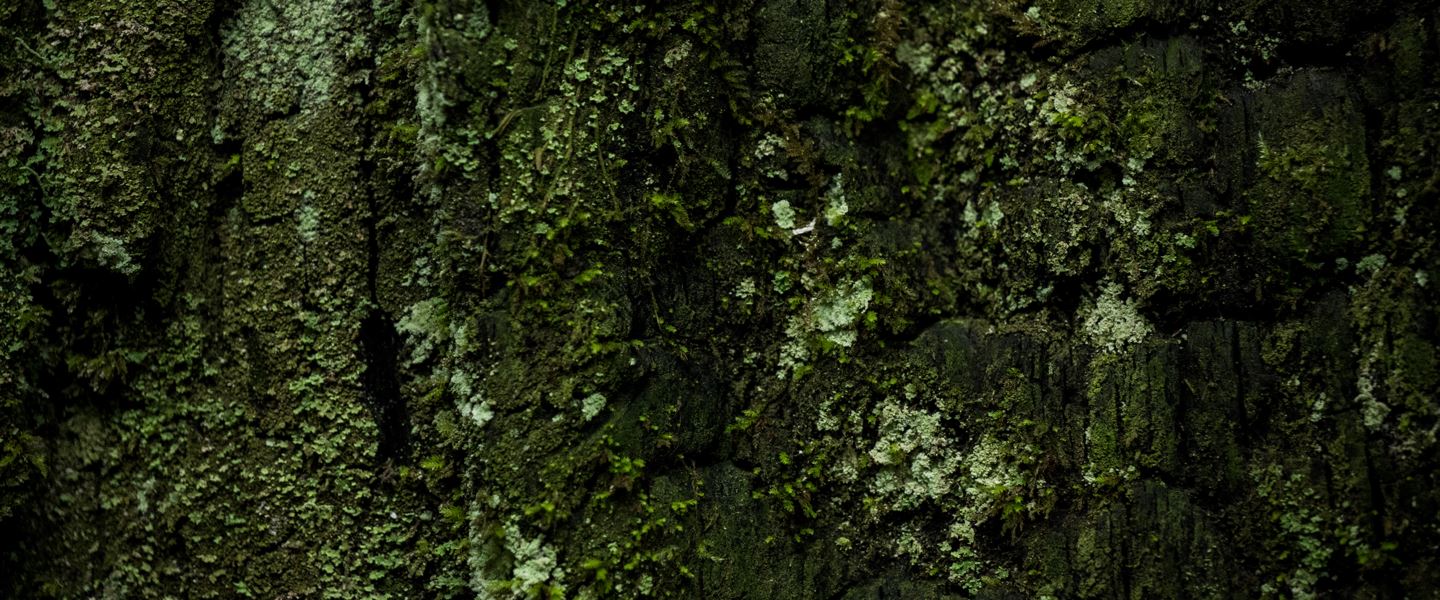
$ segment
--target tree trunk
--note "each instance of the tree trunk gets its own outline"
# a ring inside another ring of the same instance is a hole
[[[0,596],[30,597],[933,598],[1429,598],[1440,594],[1440,321],[1435,300],[1440,277],[1440,8],[1415,0],[1138,1],[649,0],[6,0],[0,13],[0,451]]]

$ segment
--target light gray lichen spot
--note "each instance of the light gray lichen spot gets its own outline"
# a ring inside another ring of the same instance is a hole
[[[857,335],[856,327],[860,318],[868,308],[874,294],[868,280],[863,279],[847,282],[838,286],[818,302],[814,308],[814,321],[818,332],[829,341],[841,346],[850,347],[855,343]]]
[[[592,420],[603,411],[607,403],[607,399],[603,394],[597,393],[592,393],[583,399],[581,403],[581,412],[583,417],[587,422]]]
[[[796,212],[787,200],[782,200],[775,203],[771,206],[771,210],[774,217],[776,225],[784,229],[795,229]]]
[[[1109,352],[1117,352],[1130,345],[1141,341],[1153,331],[1152,325],[1138,312],[1137,302],[1133,299],[1121,299],[1123,288],[1119,283],[1107,283],[1103,287],[1099,296],[1081,308],[1079,312],[1082,334],[1095,346]]]

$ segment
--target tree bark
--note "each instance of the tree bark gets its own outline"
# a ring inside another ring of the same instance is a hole
[[[11,0],[0,6],[0,392],[0,580],[11,597],[950,598],[1425,598],[1440,595],[1440,380],[1437,221],[1440,204],[1440,8],[1418,0],[1276,0],[1265,2],[777,0],[584,2],[561,0]]]

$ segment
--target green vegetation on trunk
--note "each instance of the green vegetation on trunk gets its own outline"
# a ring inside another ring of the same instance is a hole
[[[1440,594],[1440,294],[1440,9],[1419,0],[1140,1],[655,0],[10,0],[0,5],[0,534],[0,597],[192,598],[1424,598]]]

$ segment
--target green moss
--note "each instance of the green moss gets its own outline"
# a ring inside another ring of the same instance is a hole
[[[1249,194],[1250,209],[1257,215],[1259,229],[1268,233],[1267,243],[1291,256],[1304,260],[1312,254],[1323,256],[1344,248],[1356,238],[1363,224],[1359,203],[1369,192],[1370,180],[1362,146],[1351,146],[1361,138],[1353,133],[1344,140],[1289,142],[1290,137],[1277,142],[1267,142],[1262,135],[1258,140],[1258,166],[1264,178]],[[1308,132],[1300,131],[1297,135],[1306,136]]]

